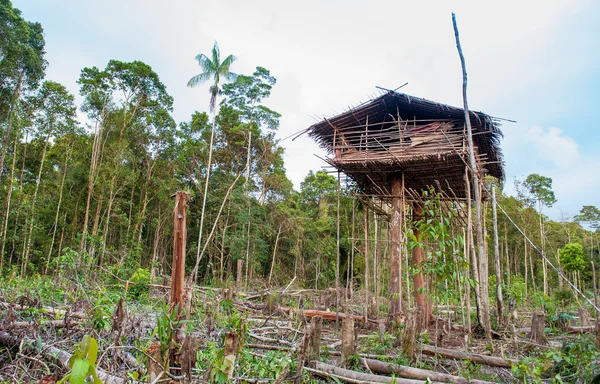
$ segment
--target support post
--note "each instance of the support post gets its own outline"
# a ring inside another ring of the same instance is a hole
[[[417,309],[416,327],[418,333],[426,328],[430,318],[430,309],[427,302],[427,296],[424,276],[421,270],[421,265],[423,261],[422,248],[417,245],[412,250],[412,264],[416,271],[413,277],[415,302]],[[413,222],[417,222],[421,219],[422,211],[422,206],[416,203],[413,206]],[[419,229],[415,227],[414,232],[415,237],[420,238],[420,233]]]
[[[404,206],[401,199],[402,195],[403,187],[402,179],[397,176],[391,179],[392,201],[392,207],[390,229],[390,284],[389,288],[390,302],[389,320],[396,320],[402,309],[401,274],[402,270],[401,255],[402,219]]]

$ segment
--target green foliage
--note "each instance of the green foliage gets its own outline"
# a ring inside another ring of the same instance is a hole
[[[580,211],[579,214],[574,217],[575,221],[580,222],[584,222],[588,224],[591,228],[596,230],[600,228],[600,210],[595,206],[583,206]]]
[[[441,196],[433,191],[423,193],[424,200],[421,217],[413,222],[407,233],[409,250],[419,247],[425,250],[425,260],[420,266],[412,265],[411,270],[412,274],[420,273],[437,277],[438,281],[466,279],[461,273],[469,264],[463,253],[463,236],[452,233],[452,220],[457,213],[443,209],[441,202]],[[443,289],[441,294],[447,298],[454,293]]]
[[[594,376],[598,374],[598,367],[595,363],[600,356],[600,351],[595,345],[593,337],[589,335],[579,335],[576,339],[568,340],[564,343],[562,348],[546,350],[538,355],[534,355],[522,358],[518,363],[512,367],[513,374],[520,378],[523,383],[541,383],[545,380],[551,378],[553,383],[574,383],[587,382],[591,381]]]
[[[98,377],[96,371],[96,362],[98,351],[98,345],[96,339],[87,335],[85,335],[80,343],[77,345],[74,353],[69,361],[70,371],[64,378],[57,382],[57,384],[61,384],[67,381],[71,384],[83,384],[88,376],[92,376],[94,384],[102,384],[102,381]]]
[[[151,281],[150,276],[150,271],[146,269],[142,268],[138,268],[129,280],[133,283],[129,288],[128,292],[128,296],[134,299],[138,300],[143,297],[147,297],[150,289],[148,285]]]
[[[583,271],[586,267],[586,263],[584,258],[584,254],[582,245],[578,243],[569,243],[563,247],[560,251],[560,261],[565,270],[569,272],[579,271]]]

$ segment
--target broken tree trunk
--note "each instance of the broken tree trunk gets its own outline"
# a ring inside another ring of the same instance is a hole
[[[417,328],[415,312],[411,311],[407,311],[406,316],[406,322],[403,336],[402,341],[402,354],[408,358],[413,363],[416,359],[416,334]]]
[[[234,371],[236,358],[239,348],[239,335],[235,332],[227,332],[225,340],[225,345],[223,361],[224,371],[226,373],[228,380],[231,380]]]
[[[345,367],[349,366],[350,358],[356,354],[356,341],[354,323],[354,319],[347,317],[342,320],[342,334],[341,338],[342,340],[340,366]]]
[[[189,194],[183,191],[177,191],[175,196],[174,219],[174,233],[173,260],[170,303],[172,310],[177,307],[178,314],[181,310],[183,305],[183,298],[185,287],[185,259],[186,237],[186,211]]]
[[[459,360],[468,360],[479,364],[483,364],[491,366],[510,368],[512,363],[513,365],[517,361],[510,360],[495,356],[488,356],[479,354],[475,354],[444,348],[437,347],[429,345],[421,345],[421,352],[426,355],[433,356],[439,356],[441,357]]]
[[[491,382],[478,380],[471,380],[458,376],[438,372],[417,368],[388,363],[377,360],[364,358],[360,361],[367,369],[375,373],[390,375],[392,374],[404,378],[422,380],[427,380],[445,382],[449,382],[459,384],[492,384]]]
[[[160,349],[160,342],[154,341],[148,346],[147,351],[148,357],[147,369],[148,383],[155,383],[157,379],[165,370],[163,359]]]
[[[533,312],[532,318],[532,322],[531,331],[529,335],[529,339],[533,342],[537,344],[543,345],[547,345],[548,343],[544,333],[545,323],[545,313],[541,311]]]
[[[334,321],[339,320],[337,319],[352,318],[356,322],[364,322],[365,320],[364,316],[353,315],[322,310],[304,310],[296,308],[280,306],[279,305],[278,309],[283,312],[289,313],[289,311],[298,313],[303,316],[313,318],[311,317],[319,316],[323,318],[323,320]],[[373,322],[375,320],[369,320],[369,322]]]
[[[6,332],[0,331],[0,344],[10,348],[18,348],[22,344],[38,345],[42,351],[42,355],[48,358],[57,360],[65,370],[70,371],[69,360],[71,359],[72,355],[51,345],[31,339],[27,337],[20,337],[12,335]],[[97,374],[104,384],[125,384],[127,381],[97,368]]]
[[[320,348],[322,327],[323,321],[323,317],[317,316],[312,318],[311,323],[309,341],[308,346],[307,359],[309,362],[316,361],[320,361]]]
[[[303,370],[307,360],[307,350],[310,343],[310,336],[312,333],[312,328],[310,324],[306,324],[305,329],[305,333],[302,340],[301,344],[298,350],[297,356],[298,362],[297,360],[296,376],[294,380],[294,384],[301,384],[303,380],[302,370]]]
[[[406,379],[394,377],[395,378],[390,377],[364,373],[336,367],[335,366],[323,363],[317,363],[315,368],[319,371],[309,370],[309,371],[318,375],[321,374],[326,373],[325,377],[335,377],[342,381],[350,383],[380,383],[413,384],[422,384],[424,380],[418,380]],[[431,381],[432,384],[442,384],[438,381]]]

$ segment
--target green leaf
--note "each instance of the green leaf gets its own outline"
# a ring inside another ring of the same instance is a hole
[[[89,361],[82,359],[76,359],[71,369],[71,373],[70,384],[84,384],[85,378],[89,375],[89,371],[90,365]]]

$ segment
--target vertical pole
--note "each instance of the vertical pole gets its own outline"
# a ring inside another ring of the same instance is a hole
[[[470,166],[472,176],[476,215],[476,226],[478,258],[480,265],[480,280],[482,325],[484,327],[489,346],[493,348],[491,332],[489,302],[488,271],[488,266],[487,253],[484,246],[484,239],[482,223],[481,196],[479,185],[479,178],[475,156],[471,122],[467,99],[467,74],[465,61],[460,43],[459,34],[455,16],[453,12],[452,17],[455,35],[456,44],[461,63],[463,79],[463,100],[468,143]]]
[[[336,274],[335,278],[336,290],[336,313],[339,309],[339,305],[340,277],[340,196],[341,192],[340,171],[338,171],[337,184],[337,212],[336,235]]]
[[[502,280],[499,246],[497,218],[496,193],[495,184],[492,187],[492,210],[493,222],[494,244],[495,267],[496,273],[496,282],[497,298],[498,320],[499,323],[503,323],[504,319],[502,309],[503,305]]]
[[[417,245],[412,250],[412,264],[416,271],[413,277],[415,303],[417,308],[417,331],[419,332],[424,329],[425,329],[429,321],[430,313],[427,303],[426,286],[424,276],[422,271],[423,255],[421,246]],[[412,219],[415,223],[422,219],[422,207],[419,203],[415,202],[413,206],[413,215]],[[419,238],[421,234],[418,228],[416,226],[413,231],[416,238]]]
[[[369,298],[369,288],[370,284],[369,279],[370,272],[369,259],[369,241],[368,237],[369,233],[369,209],[367,205],[365,205],[365,213],[364,234],[365,242],[364,246],[365,268],[365,314],[364,312],[365,320],[367,324],[370,299]]]
[[[177,191],[175,196],[174,219],[174,232],[173,261],[171,285],[171,296],[170,301],[171,311],[177,307],[178,315],[181,311],[183,303],[185,268],[186,234],[186,212],[189,193],[182,191]]]
[[[395,320],[396,316],[400,313],[402,304],[401,301],[402,294],[400,285],[402,265],[401,264],[401,246],[403,206],[401,196],[402,198],[403,187],[401,178],[396,176],[391,180],[392,202],[392,207],[390,229],[390,281],[389,291],[390,297],[390,310],[389,314],[390,320]]]

